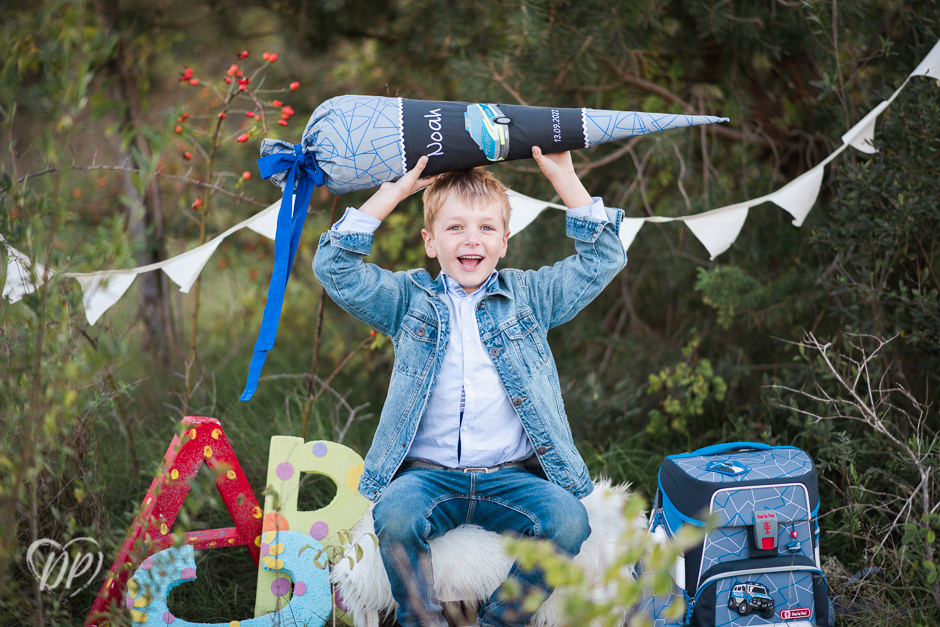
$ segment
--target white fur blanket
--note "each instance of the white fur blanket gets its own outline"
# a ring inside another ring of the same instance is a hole
[[[512,561],[504,552],[500,535],[475,526],[462,526],[430,542],[436,594],[441,601],[481,601],[487,599],[508,574]],[[623,553],[624,547],[618,547],[618,541],[629,526],[635,529],[646,530],[646,516],[628,522],[623,515],[625,503],[629,495],[628,485],[612,486],[608,479],[598,479],[593,492],[582,500],[587,511],[592,532],[573,561],[583,569],[591,588],[602,594],[604,574],[615,558]],[[346,559],[338,561],[330,577],[338,587],[344,603],[353,614],[356,627],[365,627],[367,614],[371,612],[387,615],[397,608],[379,553],[366,533],[375,533],[371,506],[351,530],[352,539],[365,551],[361,559],[352,569]],[[544,603],[529,623],[530,627],[550,627],[561,623],[560,589]],[[356,556],[351,544],[347,554]]]

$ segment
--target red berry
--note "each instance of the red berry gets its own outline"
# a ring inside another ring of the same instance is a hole
[[[247,134],[242,134],[237,138],[237,142],[241,143],[245,142],[249,139],[249,135]]]
[[[270,54],[269,52],[265,51],[262,56],[263,59],[267,61],[269,60],[271,55]]]
[[[224,119],[226,118],[226,114],[225,112],[221,112],[218,114],[218,118],[220,119]]]
[[[299,88],[300,84],[299,82],[292,82],[289,87],[292,90],[296,90]]]
[[[189,80],[189,84],[195,86],[199,84],[199,80],[195,78],[193,78]]]
[[[246,112],[246,117],[251,118],[252,118],[256,115],[255,114],[253,111],[250,111]]]
[[[250,54],[248,50],[244,50],[238,55],[238,59],[241,60],[246,58],[250,56]]]
[[[290,105],[287,105],[282,108],[282,114],[287,114],[285,115],[291,116],[295,114],[295,112]]]
[[[247,171],[245,171],[244,173],[243,171],[242,178],[245,180],[247,180],[251,178],[252,176],[251,172]]]
[[[232,64],[228,70],[227,73],[228,76],[234,76],[239,70],[239,68],[237,64]]]
[[[178,135],[179,134],[183,131],[182,126],[178,125],[175,127],[175,131]]]
[[[287,126],[288,122],[286,121],[288,120],[282,119],[278,121],[278,124],[282,126]]]
[[[267,60],[271,63],[273,63],[277,61],[278,57],[278,53],[271,53],[268,58]]]
[[[201,206],[203,203],[202,199],[196,199],[192,204],[192,206],[191,206],[193,210],[198,210]]]
[[[226,77],[225,79],[225,83],[227,84],[231,84],[232,83],[232,79],[230,77]]]
[[[239,78],[243,76],[243,72],[242,71],[238,71],[236,74],[236,77],[240,77]]]
[[[272,103],[274,107],[281,107],[283,106],[283,102],[279,100],[274,100]]]
[[[187,151],[186,150],[183,154],[183,156],[184,160],[188,160],[187,161],[192,159],[192,155],[191,152]]]
[[[377,332],[375,330],[371,330],[370,332],[370,336],[374,338],[377,336]]]

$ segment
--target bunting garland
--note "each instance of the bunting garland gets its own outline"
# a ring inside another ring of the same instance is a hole
[[[816,201],[823,179],[825,166],[850,146],[866,154],[876,153],[873,143],[876,120],[898,96],[914,75],[940,79],[940,40],[928,54],[890,98],[879,104],[841,137],[843,144],[819,164],[774,192],[757,198],[689,216],[674,217],[654,216],[639,218],[624,218],[620,228],[620,238],[625,249],[630,247],[644,223],[684,222],[693,234],[704,246],[712,259],[724,252],[734,243],[747,217],[749,208],[771,201],[791,215],[795,226],[800,227]],[[93,326],[101,316],[126,293],[138,274],[161,270],[179,287],[181,292],[188,293],[208,261],[225,238],[246,227],[270,239],[275,239],[278,213],[281,203],[280,199],[255,215],[233,226],[206,243],[167,260],[131,269],[98,271],[89,273],[58,272],[33,261],[17,250],[0,234],[0,241],[7,254],[7,271],[2,297],[13,303],[36,290],[55,274],[77,279],[83,289],[83,303],[88,323]],[[534,199],[510,190],[508,194],[512,210],[509,226],[510,236],[521,232],[546,208],[565,209],[564,205]]]

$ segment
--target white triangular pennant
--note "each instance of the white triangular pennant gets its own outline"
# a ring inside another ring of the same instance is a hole
[[[793,224],[798,227],[802,225],[803,221],[816,202],[824,175],[824,166],[820,164],[792,181],[782,188],[764,197],[764,199],[773,202],[788,212],[794,217]]]
[[[940,79],[940,41],[938,41],[927,55],[912,73],[912,76],[917,75],[922,75],[937,79]]]
[[[510,215],[509,225],[510,237],[520,232],[528,226],[548,205],[546,202],[537,200],[510,190],[507,193],[512,211]]]
[[[118,301],[124,294],[136,278],[136,272],[122,272],[120,273],[102,273],[75,277],[81,285],[83,290],[83,304],[89,325],[94,325],[103,313]]]
[[[625,251],[628,251],[638,232],[645,222],[645,218],[628,218],[626,217],[622,219],[619,229],[619,237],[623,245]]]
[[[888,101],[883,101],[850,130],[842,136],[843,142],[852,146],[862,152],[869,154],[873,154],[878,151],[872,146],[877,118],[887,107],[891,103]]]
[[[172,262],[162,268],[169,278],[180,287],[181,293],[188,293],[208,260],[221,242],[220,237],[177,257]]]
[[[683,219],[695,236],[705,247],[708,251],[711,259],[728,249],[737,237],[744,223],[748,213],[748,207],[744,206],[725,211],[717,210],[698,216]]]
[[[27,257],[7,244],[4,239],[3,243],[6,247],[8,259],[7,268],[7,274],[2,296],[8,299],[10,303],[16,303],[24,296],[33,292],[43,284],[45,279],[52,276],[53,272],[48,270],[41,264],[35,262],[35,273],[36,283],[32,283],[30,279],[30,267],[32,263]]]
[[[272,240],[276,238],[278,212],[282,201],[280,199],[254,216],[245,226],[250,229]]]

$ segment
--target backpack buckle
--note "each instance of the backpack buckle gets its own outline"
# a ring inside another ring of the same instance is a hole
[[[772,550],[777,548],[778,544],[778,524],[777,515],[774,510],[754,510],[753,515],[753,520],[754,542],[757,548],[761,550]]]

